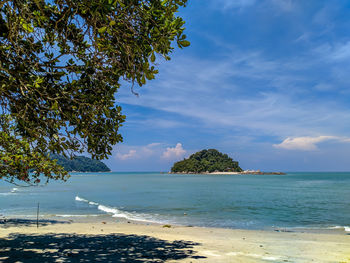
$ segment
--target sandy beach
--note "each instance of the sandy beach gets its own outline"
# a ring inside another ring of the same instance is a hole
[[[99,218],[82,220],[74,218],[63,220],[40,220],[38,229],[35,220],[23,219],[10,219],[0,224],[0,262],[157,262],[339,262],[350,262],[350,236],[342,229],[326,233],[310,233],[275,231],[238,230],[228,229],[159,225],[150,225],[127,221],[121,221],[107,217],[103,221]]]

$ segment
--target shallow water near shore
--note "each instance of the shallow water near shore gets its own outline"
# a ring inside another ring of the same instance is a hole
[[[249,229],[298,229],[302,228],[317,229],[342,229],[350,232],[350,173],[339,173],[288,173],[284,175],[177,175],[154,173],[74,173],[67,182],[50,182],[47,186],[29,187],[19,187],[0,181],[0,214],[5,216],[24,217],[35,216],[38,202],[40,203],[40,215],[44,217],[56,216],[61,217],[104,217],[108,215],[116,219],[121,218],[146,222],[213,227]]]

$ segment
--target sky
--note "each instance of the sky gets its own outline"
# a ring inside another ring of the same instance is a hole
[[[169,171],[173,163],[182,159],[199,150],[213,148],[227,154],[237,161],[243,169],[259,169],[265,171],[350,171],[350,43],[350,2],[345,0],[330,1],[311,0],[189,0],[188,6],[180,10],[178,15],[184,18],[187,36],[192,45],[184,49],[175,49],[170,62],[157,58],[159,74],[144,86],[136,88],[139,98],[131,92],[129,83],[124,83],[116,95],[116,103],[122,106],[126,121],[120,130],[125,142],[115,145],[111,158],[104,162],[114,171]]]

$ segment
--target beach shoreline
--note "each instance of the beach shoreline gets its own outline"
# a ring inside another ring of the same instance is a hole
[[[83,260],[88,256],[99,260],[99,255],[103,253],[107,262],[138,262],[133,260],[140,258],[152,256],[154,262],[308,262],[350,262],[350,235],[341,232],[319,233],[309,233],[277,231],[229,229],[171,225],[151,224],[109,217],[102,218],[69,218],[62,219],[51,218],[40,219],[38,229],[35,219],[18,220],[9,217],[7,222],[0,224],[0,261],[10,259],[30,257],[25,262],[35,262],[48,256],[66,259],[72,256]],[[131,253],[123,254],[126,247],[134,251],[139,251],[135,254]],[[91,247],[91,240],[102,246],[98,249]],[[59,252],[63,245],[67,242],[66,250]],[[119,256],[124,255],[129,260],[123,261]],[[41,246],[35,246],[37,239]]]

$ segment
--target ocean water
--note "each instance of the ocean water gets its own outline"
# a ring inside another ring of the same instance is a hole
[[[40,203],[40,215],[65,217],[70,216],[104,216],[108,215],[118,220],[122,218],[139,221],[185,225],[249,229],[290,228],[343,228],[350,232],[350,173],[337,173],[289,173],[285,175],[175,175],[156,173],[76,173],[66,182],[50,182],[47,186],[29,187],[19,187],[0,181],[0,214],[7,216],[26,217],[35,215],[38,202]]]

